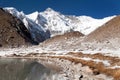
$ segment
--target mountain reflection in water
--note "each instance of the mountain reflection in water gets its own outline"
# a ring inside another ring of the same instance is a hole
[[[49,69],[45,67],[41,64],[34,60],[22,59],[9,59],[3,58],[5,59],[0,59],[0,80],[56,80],[52,78],[54,77],[52,76],[56,75],[55,71]]]

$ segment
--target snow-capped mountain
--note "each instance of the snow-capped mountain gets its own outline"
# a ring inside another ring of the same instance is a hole
[[[55,33],[60,34],[62,34],[66,32],[73,31],[79,31],[84,34],[86,35],[90,33],[100,26],[107,22],[114,17],[116,16],[107,17],[102,19],[95,19],[91,17],[87,16],[76,16],[64,15],[51,9],[52,8],[49,8],[47,9],[43,12],[35,12],[31,14],[27,15],[27,17],[31,19],[38,24],[40,24],[44,26],[45,28],[49,29],[52,34],[55,35]]]
[[[42,34],[40,33],[44,34],[41,36],[47,36],[44,38],[49,38],[51,33],[51,37],[52,36],[56,35],[61,34],[72,31],[79,31],[84,34],[86,35],[90,33],[102,25],[107,22],[114,17],[116,16],[107,17],[102,19],[95,19],[91,17],[87,16],[78,16],[64,15],[51,9],[51,8],[46,9],[44,12],[37,12],[37,11],[33,13],[26,15],[22,12],[17,11],[15,8],[3,8],[6,10],[15,16],[16,16],[23,21],[23,22],[27,28],[30,28],[31,33],[32,31],[33,38],[37,39],[36,38],[36,37],[39,38],[36,36],[35,35],[37,30],[38,35],[39,33]]]

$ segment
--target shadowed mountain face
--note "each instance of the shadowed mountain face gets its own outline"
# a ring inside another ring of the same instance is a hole
[[[120,16],[118,16],[114,18],[102,26],[97,29],[93,32],[87,36],[86,35],[85,41],[99,41],[97,42],[105,41],[109,41],[111,39],[116,39],[114,38],[120,39]]]
[[[13,16],[7,12],[5,12],[1,7],[0,10],[0,47],[18,47],[22,45],[27,45],[35,42],[31,39],[31,37],[30,33],[21,21],[17,18]],[[32,43],[29,43],[30,42]]]

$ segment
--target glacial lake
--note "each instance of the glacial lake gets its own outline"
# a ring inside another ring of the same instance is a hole
[[[40,63],[39,64],[36,60],[30,59],[20,59],[4,58],[0,58],[0,80],[57,80],[54,76],[56,75],[57,76],[58,76],[57,73],[56,73],[52,70],[48,68],[47,68]],[[54,77],[54,79],[52,78]]]

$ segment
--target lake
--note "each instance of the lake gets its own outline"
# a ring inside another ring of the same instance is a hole
[[[52,70],[48,68],[47,68],[40,63],[36,60],[32,59],[20,59],[4,58],[0,58],[0,80],[58,80],[58,76],[59,78],[59,80],[63,80],[62,77],[60,78],[59,74],[53,70]]]

